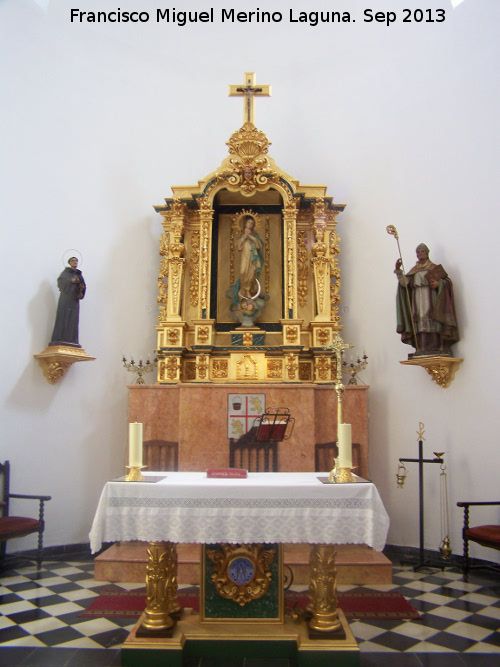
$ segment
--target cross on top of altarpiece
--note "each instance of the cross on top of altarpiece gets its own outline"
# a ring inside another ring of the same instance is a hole
[[[229,85],[229,96],[233,96],[244,97],[244,105],[243,122],[250,122],[254,125],[254,98],[257,96],[271,96],[271,85],[257,85],[255,82],[256,76],[254,72],[246,72],[244,85]]]

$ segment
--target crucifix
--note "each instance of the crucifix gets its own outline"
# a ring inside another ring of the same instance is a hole
[[[337,409],[337,420],[338,424],[343,423],[342,410],[342,395],[345,389],[345,388],[342,382],[342,354],[345,349],[352,348],[353,344],[348,344],[344,342],[339,332],[336,330],[331,344],[329,348],[334,350],[336,354],[336,389],[338,402]]]
[[[255,82],[256,76],[254,72],[246,72],[244,85],[229,85],[229,96],[235,96],[244,97],[244,107],[243,122],[249,122],[254,123],[254,98],[257,96],[271,96],[271,85],[257,85]]]

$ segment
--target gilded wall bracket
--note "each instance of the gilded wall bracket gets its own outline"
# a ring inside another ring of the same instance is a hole
[[[39,354],[34,356],[38,361],[42,369],[44,376],[50,384],[56,384],[59,380],[63,378],[67,371],[74,363],[82,361],[91,361],[96,359],[88,355],[83,348],[78,348],[70,346],[58,345],[56,346],[48,346]]]
[[[455,373],[464,359],[442,356],[430,356],[426,357],[415,357],[406,361],[399,362],[404,365],[408,365],[419,366],[425,369],[431,377],[440,387],[445,388],[449,387],[455,376]]]

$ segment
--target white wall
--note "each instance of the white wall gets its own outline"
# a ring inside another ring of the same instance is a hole
[[[398,458],[417,456],[417,423],[426,423],[425,454],[446,450],[453,550],[460,553],[461,514],[454,504],[461,499],[498,499],[498,347],[495,335],[499,328],[496,255],[500,234],[495,222],[497,214],[499,92],[495,74],[499,53],[495,34],[500,16],[498,0],[467,0],[453,12],[449,0],[429,0],[425,7],[446,9],[444,23],[402,23],[403,12],[392,26],[363,22],[363,9],[393,10],[398,2],[337,1],[333,10],[350,10],[356,23],[313,26],[288,23],[288,8],[304,9],[303,3],[273,1],[257,4],[212,2],[218,20],[213,24],[78,24],[69,22],[71,5],[86,11],[137,10],[154,12],[167,4],[156,0],[91,0],[68,4],[67,0],[0,0],[0,61],[3,67],[0,130],[2,136],[1,277],[2,346],[0,459],[11,459],[15,491],[48,493],[46,545],[85,542],[103,482],[123,472],[127,433],[127,374],[121,364],[122,355],[146,358],[154,351],[160,218],[151,207],[170,195],[172,184],[193,183],[217,167],[226,154],[225,142],[242,121],[241,101],[227,98],[227,85],[241,82],[245,71],[257,71],[257,81],[273,85],[273,98],[256,101],[256,123],[272,140],[271,154],[282,168],[305,183],[328,183],[328,192],[347,207],[337,226],[342,239],[342,286],[344,337],[370,356],[363,380],[369,384],[371,469],[391,518],[389,544],[419,546],[417,467],[412,465],[405,490],[396,490],[395,475]],[[439,388],[422,369],[400,365],[410,350],[395,333],[396,243],[384,230],[389,223],[398,228],[406,266],[412,266],[415,246],[423,240],[431,247],[431,259],[444,265],[454,282],[462,338],[454,352],[465,359],[450,389]],[[69,247],[81,250],[88,291],[81,309],[80,342],[97,361],[74,366],[59,385],[48,385],[33,357],[47,345],[53,326],[62,253]],[[439,466],[426,466],[426,548],[439,547]],[[222,24],[218,18],[221,6],[284,12],[282,24]],[[210,3],[194,0],[177,9],[205,10]],[[499,512],[492,509],[480,518],[498,522]],[[315,7],[331,11],[332,3],[317,1]],[[492,553],[477,548],[473,554],[492,559]]]

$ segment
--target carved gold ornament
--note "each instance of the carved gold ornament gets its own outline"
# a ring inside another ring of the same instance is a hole
[[[293,344],[297,341],[298,335],[296,327],[292,326],[288,326],[286,329],[286,339],[287,343]]]
[[[201,300],[200,305],[202,310],[207,310],[208,306],[209,265],[210,245],[210,237],[213,214],[213,210],[211,209],[208,199],[204,198],[200,204],[200,209],[199,213],[200,217],[201,239],[201,269],[200,284]]]
[[[340,252],[339,244],[340,238],[334,230],[330,235],[330,278],[331,282],[330,289],[331,313],[331,321],[336,324],[339,324],[341,319],[339,315],[339,305],[341,302],[340,292],[341,284],[340,269],[338,259]],[[327,217],[331,217],[335,223],[336,212],[332,216],[330,211]]]
[[[222,379],[228,377],[228,359],[214,359],[212,365],[212,374],[213,378]]]
[[[286,307],[290,315],[294,316],[296,309],[296,253],[295,236],[298,201],[292,200],[283,210],[283,220],[285,235],[284,260],[285,272],[285,289]]]
[[[311,381],[312,377],[312,373],[311,364],[310,362],[302,362],[304,363],[299,363],[299,380],[306,382]]]
[[[166,374],[169,380],[177,379],[180,366],[179,361],[176,357],[169,357],[165,363]]]
[[[169,328],[167,333],[169,345],[174,346],[178,344],[179,340],[180,333],[178,329],[174,328]]]
[[[161,257],[161,260],[158,279],[158,292],[157,301],[159,305],[159,312],[158,323],[166,323],[167,319],[168,287],[168,256],[169,234],[165,232],[160,238],[160,248],[159,253]]]
[[[276,549],[264,549],[262,544],[249,544],[243,545],[221,544],[221,550],[206,548],[206,554],[213,564],[213,572],[210,577],[219,595],[236,603],[242,607],[251,602],[264,596],[268,591],[272,576],[270,568],[276,554]]]
[[[270,184],[279,180],[279,176],[267,155],[268,147],[270,143],[265,134],[259,130],[251,122],[246,122],[239,130],[232,135],[228,143],[229,152],[232,157],[224,163],[221,171],[216,173],[217,182],[226,181],[229,189],[239,191],[243,195],[248,197],[254,195],[256,191],[266,189]]]
[[[246,346],[251,346],[253,343],[253,334],[249,333],[244,333],[243,336],[243,345]]]
[[[75,362],[96,360],[95,358],[88,355],[83,348],[79,348],[61,345],[47,346],[40,354],[33,356],[37,360],[47,381],[51,384],[55,384],[62,379],[68,370]]]
[[[191,239],[190,273],[190,302],[192,306],[197,306],[199,298],[200,270],[200,250],[201,246],[200,231],[198,230],[194,230]]]
[[[185,376],[187,380],[192,380],[190,381],[196,380],[196,370],[197,366],[195,361],[186,361],[184,365]]]
[[[251,355],[247,354],[237,363],[237,380],[247,380],[258,379],[258,363],[253,359]]]
[[[197,328],[197,335],[198,341],[199,343],[204,344],[208,341],[210,330],[208,326],[202,326]]]
[[[208,356],[205,354],[201,354],[198,358],[197,366],[198,376],[201,380],[207,378],[209,365],[208,362]]]
[[[322,355],[315,358],[315,366],[316,370],[317,378],[322,381],[326,381],[330,380],[331,371],[332,365],[331,358]]]
[[[445,388],[449,387],[455,376],[455,373],[464,359],[440,356],[423,357],[415,357],[409,360],[399,362],[404,365],[414,365],[423,367],[431,377],[440,387]]]
[[[328,329],[322,328],[317,330],[317,338],[319,345],[324,346],[326,346],[329,340],[330,335],[330,331]]]
[[[67,370],[71,367],[71,363],[67,362],[52,361],[46,363],[44,370],[44,375],[50,384],[55,384],[66,374]]]
[[[288,353],[290,354],[285,355],[286,362],[287,378],[290,380],[295,380],[297,377],[299,365],[298,361],[298,357],[292,353]]]
[[[271,379],[278,379],[282,378],[283,373],[282,366],[282,360],[267,360],[267,377]]]
[[[298,264],[298,292],[299,306],[304,307],[307,305],[308,286],[308,273],[307,250],[306,244],[307,232],[303,231],[299,231],[297,238]]]

